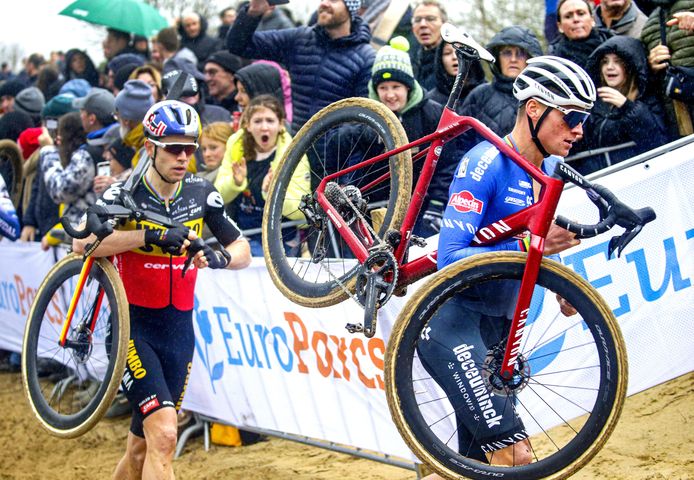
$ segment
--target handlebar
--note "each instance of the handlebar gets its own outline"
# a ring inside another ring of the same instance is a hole
[[[590,238],[605,232],[617,225],[625,229],[622,234],[611,239],[608,246],[608,259],[616,249],[619,257],[628,243],[636,237],[645,225],[655,219],[656,215],[653,209],[649,207],[633,209],[621,202],[610,190],[603,186],[591,183],[572,168],[563,162],[559,162],[555,168],[554,177],[574,184],[586,191],[589,198],[598,208],[600,216],[599,222],[593,225],[575,223],[563,216],[557,216],[555,223],[559,226],[575,234],[577,239]]]

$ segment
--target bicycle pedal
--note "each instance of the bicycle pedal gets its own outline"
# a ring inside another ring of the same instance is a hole
[[[356,333],[360,333],[364,331],[363,325],[362,324],[358,324],[346,323],[345,327],[349,333],[353,334]]]
[[[422,248],[426,247],[427,243],[425,238],[413,235],[410,238],[410,244]]]

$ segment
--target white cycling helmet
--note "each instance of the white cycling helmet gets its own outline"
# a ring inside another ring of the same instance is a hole
[[[197,140],[201,133],[201,122],[198,114],[193,107],[181,101],[175,100],[166,100],[153,104],[143,119],[144,133],[147,138],[161,139],[167,136],[178,135],[192,137]]]
[[[537,98],[551,105],[566,106],[573,106],[587,110],[591,109],[596,99],[596,91],[594,83],[588,75],[581,67],[566,59],[554,56],[540,56],[528,59],[526,68],[522,71],[514,81],[513,90],[514,96],[521,102],[531,98]]]

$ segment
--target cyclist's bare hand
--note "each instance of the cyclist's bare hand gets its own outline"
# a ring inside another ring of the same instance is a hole
[[[575,234],[553,223],[550,228],[545,241],[544,255],[549,255],[558,253],[580,244],[580,240],[575,238]]]
[[[248,13],[251,16],[259,16],[263,14],[271,8],[267,0],[250,0],[249,4]]]
[[[556,298],[559,304],[561,312],[563,315],[568,317],[577,314],[577,310],[567,301],[557,293]]]

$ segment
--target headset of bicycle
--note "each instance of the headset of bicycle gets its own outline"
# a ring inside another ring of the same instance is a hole
[[[564,114],[564,120],[571,129],[585,122],[596,99],[596,89],[592,80],[583,69],[574,63],[563,58],[552,56],[540,56],[528,60],[526,68],[520,73],[514,82],[513,89],[514,96],[522,103],[531,98]],[[528,116],[528,123],[532,140],[544,157],[549,157],[548,153],[538,138],[538,133],[544,120],[551,110],[547,108],[535,125]]]
[[[145,137],[155,146],[152,158],[152,166],[163,181],[172,184],[178,183],[168,179],[161,174],[156,164],[157,148],[162,147],[175,154],[179,154],[184,151],[191,156],[198,147],[197,142],[202,130],[199,116],[193,107],[180,101],[174,100],[166,100],[154,104],[148,111],[143,120],[144,131]],[[163,138],[176,135],[193,138],[193,143],[174,143],[164,144],[158,141]]]

